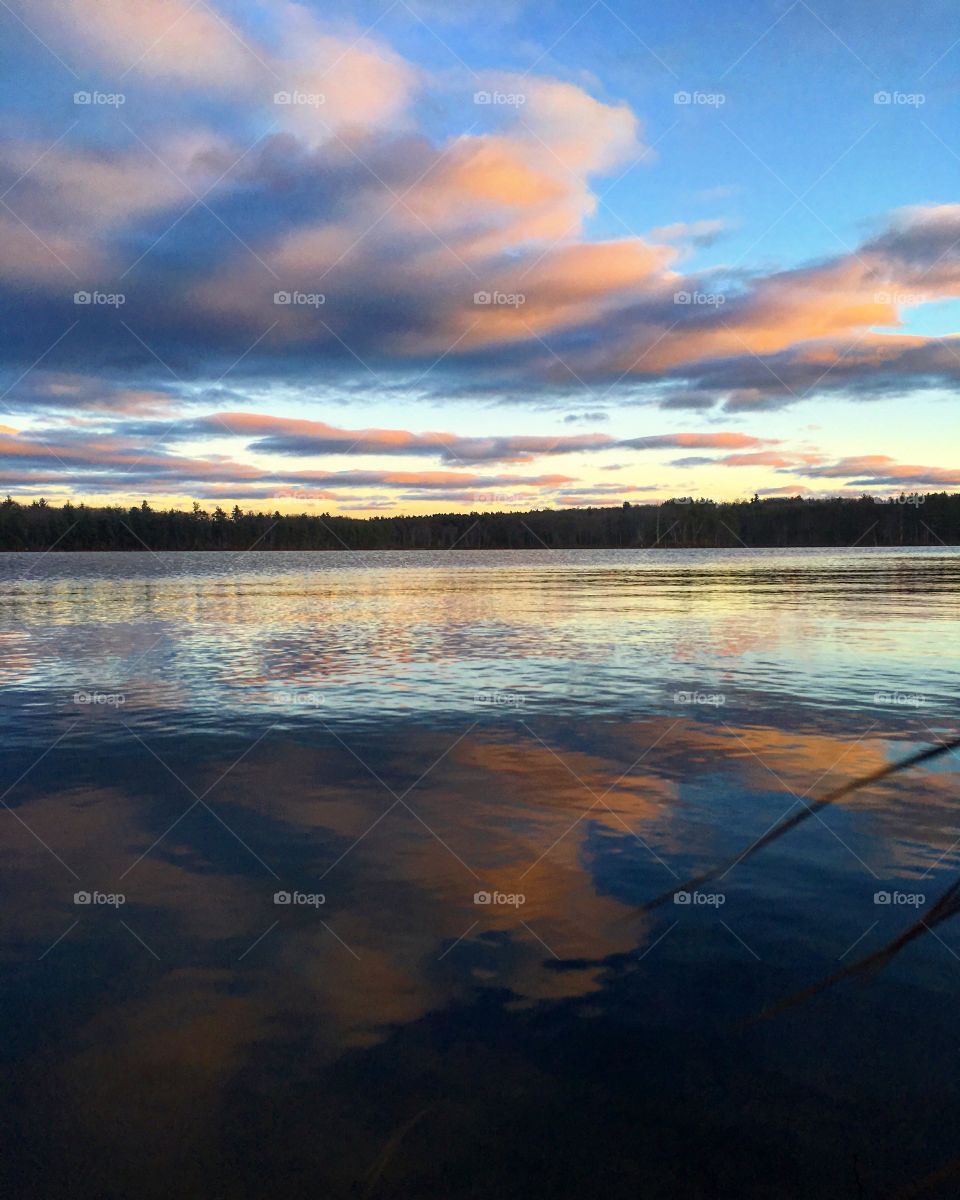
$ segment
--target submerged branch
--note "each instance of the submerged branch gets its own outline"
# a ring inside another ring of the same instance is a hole
[[[804,810],[782,820],[737,856],[675,886],[641,906],[641,911],[649,911],[669,901],[680,891],[694,891],[706,884],[720,878],[763,848],[798,826],[825,807],[835,803],[856,791],[871,784],[960,748],[960,737],[923,750],[842,785],[809,804],[801,798],[796,798],[805,805]]]

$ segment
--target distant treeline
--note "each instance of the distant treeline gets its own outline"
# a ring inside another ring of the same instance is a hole
[[[194,503],[192,511],[155,511],[145,502],[130,509],[67,504],[57,508],[40,499],[24,505],[9,498],[0,503],[0,551],[334,550],[605,548],[815,547],[960,545],[960,494],[937,493],[884,499],[874,497],[813,499],[775,498],[720,503],[705,499],[680,498],[654,505],[515,512],[434,514],[422,516],[376,516],[362,519],[326,514],[284,515],[215,508],[212,514]]]

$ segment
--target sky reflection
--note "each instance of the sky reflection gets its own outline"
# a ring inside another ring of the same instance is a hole
[[[17,577],[23,560],[3,560],[4,679],[0,717],[7,738],[4,959],[13,973],[4,1004],[14,1058],[31,1082],[17,1128],[35,1146],[49,1088],[69,1160],[81,1161],[86,1143],[109,1154],[119,1180],[140,1180],[143,1162],[166,1161],[161,1179],[203,1188],[211,1139],[237,1137],[236,1105],[286,1103],[291,1085],[309,1066],[318,1080],[320,1108],[359,1070],[384,1090],[429,1070],[469,1108],[483,1070],[529,1077],[533,1059],[487,1040],[485,1011],[509,1043],[548,1018],[576,1044],[582,1022],[606,1030],[624,1022],[646,1043],[658,1028],[697,1027],[698,1070],[715,1071],[728,1052],[718,1021],[744,1018],[828,970],[857,942],[863,952],[884,943],[915,915],[873,902],[878,889],[938,895],[958,868],[955,758],[868,789],[733,872],[716,887],[722,901],[641,915],[638,904],[749,844],[794,805],[947,734],[953,717],[945,646],[956,640],[957,555],[885,555],[864,594],[858,556],[803,555],[707,562],[708,586],[688,590],[682,565],[625,560],[472,566],[469,590],[444,554],[412,570],[381,563],[350,573],[301,556],[245,557],[226,575],[221,561],[155,563],[48,555],[27,580]],[[841,1029],[905,1002],[934,1011],[954,986],[959,936],[948,926],[895,962],[866,995],[847,995]],[[342,1109],[320,1137],[330,1160],[314,1177],[340,1195],[416,1110],[386,1108],[368,1123]],[[787,1020],[779,1053],[785,1097],[804,1085],[804,1041],[823,1009]],[[445,1025],[484,1054],[450,1074],[434,1063]],[[666,1092],[668,1105],[702,1105],[681,1077]],[[746,1107],[732,1116],[747,1139],[764,1141]],[[81,891],[124,896],[123,905],[75,903]],[[868,1083],[846,1081],[843,1104],[864,1105]],[[669,1077],[664,1057],[646,1067],[662,1093]],[[313,903],[276,904],[276,892],[324,897]],[[910,1087],[920,1062],[890,1067]],[[53,1076],[40,1086],[39,1065],[50,1053]],[[694,1064],[667,1036],[675,1062]]]

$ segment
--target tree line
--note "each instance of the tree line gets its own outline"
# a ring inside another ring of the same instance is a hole
[[[960,494],[942,493],[887,498],[770,498],[723,502],[685,497],[654,504],[517,512],[474,512],[359,518],[328,514],[288,514],[216,509],[211,514],[195,502],[191,510],[153,510],[145,500],[132,508],[67,503],[57,507],[41,499],[22,504],[8,496],[0,505],[0,551],[331,550],[644,548],[917,546],[960,545]]]

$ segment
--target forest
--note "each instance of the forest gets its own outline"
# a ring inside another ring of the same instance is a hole
[[[195,502],[191,510],[153,510],[146,501],[130,508],[76,504],[52,505],[40,498],[24,504],[8,496],[0,505],[0,551],[193,551],[503,549],[646,548],[918,546],[960,545],[960,495],[943,492],[883,498],[866,495],[856,498],[759,498],[729,502],[683,497],[655,504],[553,510],[448,513],[412,516],[392,515],[356,518],[339,515],[244,512],[237,505],[229,514],[218,506],[210,513]]]

